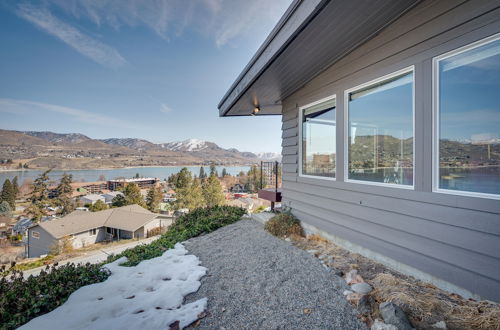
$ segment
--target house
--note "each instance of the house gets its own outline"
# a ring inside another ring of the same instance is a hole
[[[122,192],[116,191],[112,191],[101,195],[103,197],[104,197],[106,205],[107,204],[111,204],[113,199],[119,195],[125,196],[124,195]]]
[[[105,202],[105,197],[101,195],[95,194],[89,194],[87,195],[81,196],[79,199],[82,204],[85,205],[92,204],[92,205],[98,201],[98,200],[102,200],[100,201]]]
[[[104,241],[139,238],[144,238],[151,229],[159,227],[168,227],[172,222],[171,218],[153,213],[137,205],[129,205],[96,212],[75,211],[64,217],[45,222],[35,224],[28,228],[27,242],[28,250],[28,257],[37,257],[49,253],[52,247],[60,243],[65,239],[70,239],[73,248],[78,248]]]
[[[121,179],[109,180],[107,181],[108,189],[114,191],[123,188],[130,183],[134,183],[138,185],[140,189],[149,189],[154,186],[158,185],[160,181],[158,178],[133,178],[129,179]]]
[[[406,0],[364,1],[332,0],[295,0],[219,103],[219,116],[281,115],[282,121],[282,204],[301,220],[307,231],[320,233],[340,245],[403,272],[465,296],[500,300],[500,101],[500,9],[498,1]]]

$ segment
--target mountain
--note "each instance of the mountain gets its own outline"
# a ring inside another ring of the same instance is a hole
[[[45,131],[41,132],[33,131],[26,131],[21,133],[31,136],[39,138],[53,143],[62,144],[71,144],[80,143],[86,141],[92,140],[92,139],[82,134],[76,133],[56,133]]]
[[[160,144],[162,148],[164,148],[168,150],[177,151],[189,152],[207,150],[224,150],[215,144],[215,143],[197,139],[190,139],[182,141],[178,141],[167,143]]]
[[[144,150],[148,150],[155,149],[159,146],[146,140],[135,138],[110,138],[108,139],[100,139],[101,142],[111,145],[121,146],[141,151]]]
[[[256,157],[263,160],[267,160],[271,161],[272,160],[281,161],[282,155],[281,157],[281,153],[275,152],[257,152],[259,153],[255,153]]]
[[[274,160],[276,153],[262,153],[242,152],[234,148],[225,149],[212,142],[196,139],[156,144],[143,139],[133,138],[123,138],[93,139],[82,134],[74,133],[35,132],[31,131],[25,132],[5,130],[0,130],[0,161],[13,160],[10,164],[18,165],[20,163],[30,168],[85,169],[120,167],[152,166],[206,165],[214,163],[225,165],[247,165],[270,159]]]

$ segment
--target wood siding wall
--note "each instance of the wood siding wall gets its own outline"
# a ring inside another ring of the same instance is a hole
[[[432,192],[432,57],[500,32],[500,2],[491,0],[442,0],[438,1],[424,1],[378,34],[322,73],[284,101],[282,121],[283,200],[301,220],[335,235],[490,299],[500,300],[500,201],[496,200],[452,195]],[[415,189],[411,190],[343,182],[344,146],[344,90],[406,67],[415,65]],[[337,181],[301,177],[298,173],[298,108],[333,94],[337,94]]]

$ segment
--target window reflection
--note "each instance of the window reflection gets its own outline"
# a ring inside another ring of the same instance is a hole
[[[439,188],[444,189],[495,194],[500,194],[500,39],[481,46],[443,59],[438,62],[439,86]]]
[[[413,72],[407,72],[350,93],[348,107],[349,111],[348,168],[348,178],[354,180],[368,181],[380,183],[406,185],[413,185]]]
[[[317,105],[307,108],[303,110],[302,125],[302,174],[307,175],[327,177],[335,178],[336,134],[336,127],[335,98]]]

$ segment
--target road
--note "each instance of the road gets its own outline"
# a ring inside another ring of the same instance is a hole
[[[73,258],[59,261],[59,265],[64,265],[70,263],[80,264],[91,263],[98,263],[106,260],[109,255],[113,254],[117,254],[129,248],[131,248],[141,244],[147,244],[159,238],[161,236],[155,236],[149,238],[120,245],[87,252],[85,255],[80,256]],[[34,268],[29,270],[23,271],[24,279],[32,275],[36,276],[46,267],[44,266],[42,267]]]

